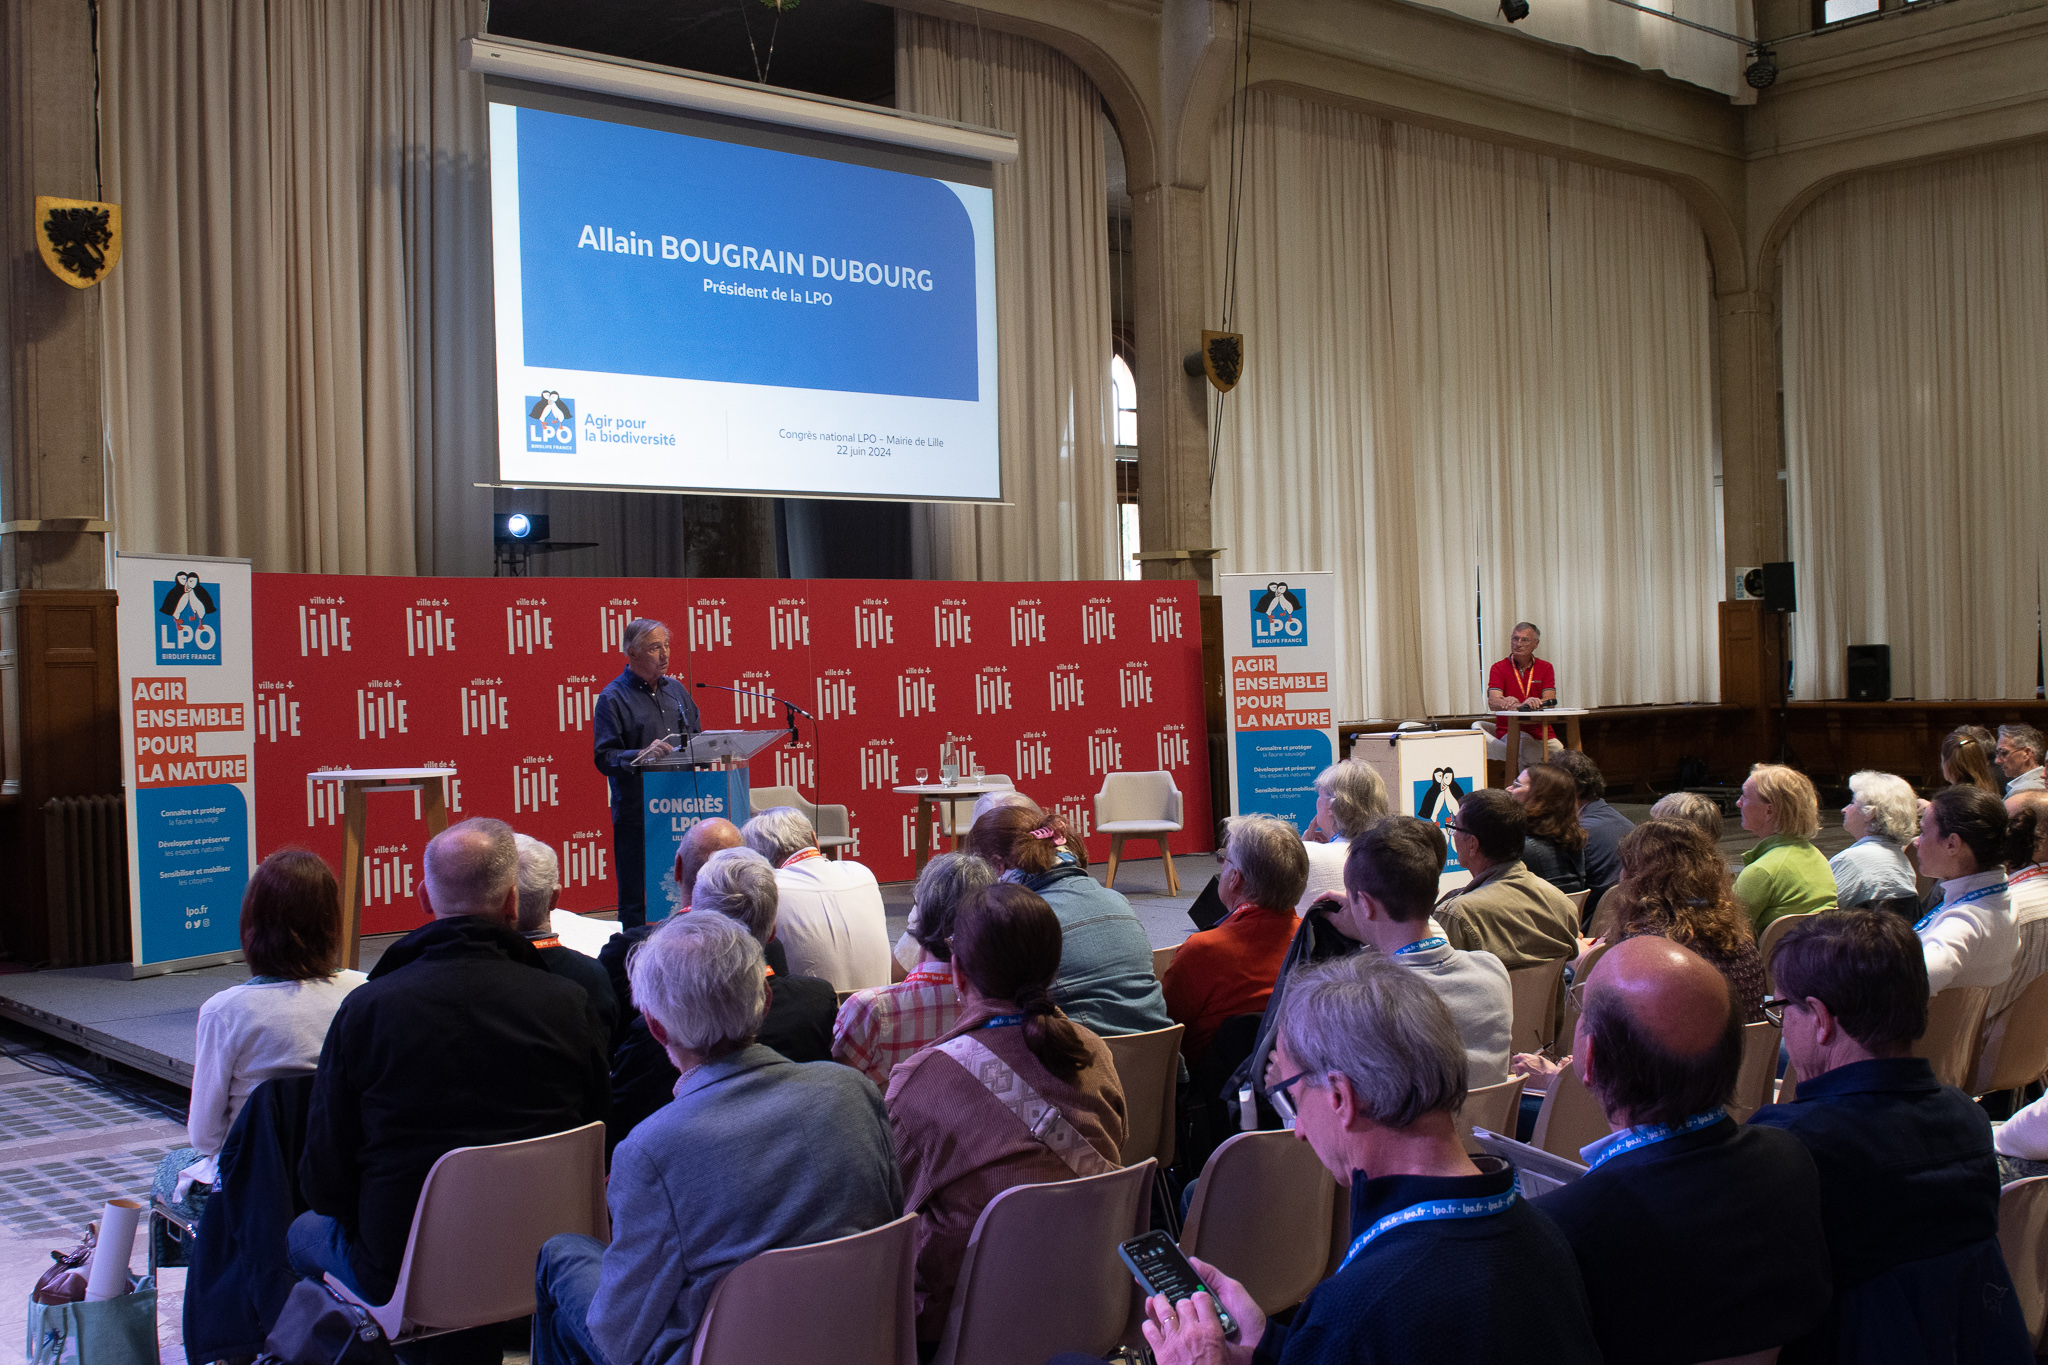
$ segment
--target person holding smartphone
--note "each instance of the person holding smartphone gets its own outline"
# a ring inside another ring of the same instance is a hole
[[[619,922],[629,928],[646,923],[641,765],[674,752],[703,728],[698,709],[679,681],[667,675],[672,637],[663,621],[639,617],[622,628],[621,643],[627,666],[596,698],[593,714],[594,763],[609,781]]]
[[[1337,1272],[1313,1290],[1286,1327],[1269,1321],[1242,1285],[1198,1259],[1191,1266],[1214,1292],[1149,1298],[1142,1330],[1160,1365],[1246,1365],[1255,1358],[1290,1364],[1329,1361],[1541,1361],[1564,1365],[1601,1360],[1582,1279],[1569,1244],[1545,1215],[1518,1196],[1514,1167],[1499,1158],[1467,1156],[1454,1123],[1467,1091],[1465,1050],[1447,1008],[1427,983],[1375,953],[1362,953],[1299,970],[1287,981],[1276,1053],[1287,1073],[1279,1085],[1299,1115],[1294,1133],[1350,1193],[1352,1241]],[[1220,1302],[1238,1329],[1232,1339],[1217,1311]]]

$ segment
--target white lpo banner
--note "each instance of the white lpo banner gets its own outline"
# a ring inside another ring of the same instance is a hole
[[[1219,576],[1227,685],[1232,813],[1276,815],[1305,831],[1315,816],[1314,777],[1335,760],[1334,689],[1331,674],[1334,658],[1334,575],[1325,571],[1289,574],[1240,574]]]

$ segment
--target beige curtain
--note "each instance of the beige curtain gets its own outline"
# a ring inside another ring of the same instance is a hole
[[[100,14],[104,184],[109,198],[124,204],[125,260],[105,287],[106,385],[118,539],[123,549],[251,557],[258,569],[405,574],[488,572],[491,495],[470,485],[494,474],[485,125],[478,81],[455,68],[455,42],[477,29],[483,9],[471,0],[363,0],[343,6],[242,0],[102,0]]]
[[[2048,462],[2048,147],[2035,146],[1856,178],[1824,194],[1794,224],[1781,250],[1781,302],[1790,553],[1797,568],[1798,611],[1792,619],[1796,696],[1805,699],[1844,697],[1846,645],[1889,644],[1894,695],[1924,700],[2034,697],[2048,549],[2041,530]]]
[[[1404,718],[1475,711],[1484,704],[1484,666],[1503,655],[1516,620],[1538,623],[1566,705],[1705,701],[1718,695],[1710,366],[1711,288],[1702,232],[1676,194],[1656,183],[1254,90],[1250,103],[1237,259],[1237,329],[1246,334],[1246,377],[1222,406],[1214,520],[1225,572],[1335,571],[1343,715]],[[1221,317],[1228,249],[1229,143],[1220,128],[1211,161],[1210,316]]]
[[[1722,93],[1735,105],[1755,105],[1759,92],[1749,86],[1743,74],[1751,60],[1750,50],[1722,37],[1692,29],[1659,14],[1650,14],[1605,0],[1533,0],[1527,17],[1511,26],[1500,12],[1500,0],[1427,0],[1431,6],[1534,39],[1609,57]],[[1651,8],[1727,32],[1753,38],[1757,32],[1754,0],[1685,0],[1677,4],[1644,0]]]
[[[1111,357],[1107,182],[1099,93],[1075,65],[1041,43],[900,11],[897,16],[897,99],[902,109],[1007,130],[1019,137],[1020,160],[995,171],[1000,424],[1006,508],[933,505],[912,510],[919,577],[994,580],[1102,578],[1120,576],[1108,375]]]

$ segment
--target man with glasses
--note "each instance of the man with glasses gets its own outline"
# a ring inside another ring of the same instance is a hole
[[[1581,1150],[1589,1172],[1536,1201],[1570,1240],[1582,1271],[1605,1359],[1641,1365],[1672,1365],[1762,1353],[1801,1338],[1820,1324],[1829,1296],[1828,1262],[1814,1162],[1797,1140],[1784,1133],[1735,1122],[1726,1111],[1742,1060],[1742,1028],[1725,976],[1704,958],[1660,936],[1644,936],[1621,941],[1601,957],[1589,976],[1573,1045],[1573,1065],[1614,1131]]]
[[[1446,823],[1460,863],[1472,874],[1470,883],[1438,900],[1434,914],[1453,947],[1492,953],[1510,971],[1573,957],[1579,953],[1579,914],[1565,894],[1530,870],[1522,858],[1527,823],[1523,806],[1503,790],[1479,788],[1463,797],[1454,820]]]
[[[1772,963],[1781,998],[1765,1004],[1766,1016],[1782,1021],[1784,1044],[1799,1078],[1796,1102],[1761,1108],[1749,1124],[1785,1130],[1803,1142],[1816,1165],[1835,1293],[1826,1318],[1798,1358],[1843,1361],[2027,1359],[2030,1346],[1997,1239],[2000,1185],[1989,1120],[1965,1093],[1940,1084],[1928,1062],[1909,1053],[1926,1026],[1929,991],[1924,955],[1910,925],[1891,912],[1852,910],[1817,916],[1792,928],[1779,944]]]
[[[2040,731],[2029,725],[2015,723],[1999,726],[1994,758],[2008,779],[2005,789],[2007,797],[2023,792],[2048,789],[2048,780],[2044,780],[2043,757],[2048,745]]]

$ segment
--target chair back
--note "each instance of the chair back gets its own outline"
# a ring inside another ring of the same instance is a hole
[[[1271,1314],[1296,1305],[1325,1277],[1328,1255],[1327,1234],[1341,1190],[1309,1146],[1287,1131],[1241,1132],[1220,1145],[1210,1157],[1197,1184],[1180,1243],[1183,1253],[1203,1259],[1243,1285],[1264,1312]]]
[[[1107,824],[1134,821],[1159,823],[1178,830],[1182,821],[1182,795],[1169,771],[1115,772],[1105,774],[1101,791],[1094,798],[1095,822],[1098,829]]]
[[[1177,1024],[1167,1028],[1136,1034],[1102,1036],[1114,1062],[1124,1094],[1127,1132],[1119,1157],[1125,1166],[1154,1157],[1162,1170],[1171,1164],[1176,1132],[1175,1112],[1179,1049],[1184,1027]]]
[[[1772,1101],[1782,1034],[1780,1027],[1764,1020],[1744,1025],[1742,1036],[1742,1058],[1735,1089],[1728,1108],[1731,1115],[1737,1122],[1745,1122],[1752,1113]]]
[[[1521,1099],[1525,1086],[1525,1078],[1517,1076],[1496,1084],[1469,1090],[1456,1119],[1456,1128],[1461,1139],[1469,1139],[1474,1126],[1512,1136],[1516,1131]]]
[[[1962,1088],[1969,1085],[1972,1078],[1972,1067],[1990,993],[1986,987],[1951,987],[1935,994],[1929,1002],[1927,1030],[1913,1046],[1912,1055],[1927,1059],[1941,1084]]]
[[[2023,1087],[2040,1078],[2048,1069],[2048,972],[2030,982],[1998,1019],[1996,1045],[1979,1068],[1974,1092],[1979,1094]],[[1987,1050],[1992,1041],[1987,1035]]]
[[[1011,1187],[991,1200],[977,1220],[961,1266],[947,1325],[935,1359],[936,1365],[1038,1365],[1067,1350],[1103,1357],[1120,1342],[1141,1307],[1138,1288],[1117,1253],[1118,1243],[1147,1230],[1156,1164],[1148,1160],[1124,1169],[1065,1182]]]
[[[1582,1162],[1581,1148],[1613,1131],[1604,1113],[1573,1067],[1567,1065],[1552,1078],[1531,1137],[1531,1144],[1554,1155]]]
[[[2038,1355],[2048,1338],[2048,1176],[2035,1176],[2004,1185],[1999,1202],[1999,1241],[2024,1317],[2029,1339]]]
[[[1591,893],[1590,888],[1576,892],[1564,893],[1574,908],[1574,922],[1583,924],[1586,904]]]
[[[752,1365],[773,1359],[831,1361],[838,1365],[916,1365],[914,1268],[918,1215],[913,1212],[873,1230],[824,1242],[763,1252],[734,1267],[715,1287],[698,1330],[691,1358],[692,1365]]]
[[[755,814],[778,807],[791,807],[803,814],[811,822],[822,849],[852,843],[848,808],[842,804],[818,805],[804,798],[796,786],[749,788],[749,812]]]
[[[1776,996],[1775,980],[1771,970],[1771,960],[1779,942],[1792,925],[1819,911],[1784,915],[1771,922],[1763,931],[1757,942],[1758,954],[1764,969],[1766,994]]]
[[[1572,1046],[1580,1011],[1568,992],[1565,1007],[1558,1026],[1557,1045],[1561,1050]],[[1580,955],[1574,971],[1574,984],[1589,980],[1594,966],[1613,946],[1612,941],[1604,941]]]
[[[610,1228],[605,1198],[604,1123],[597,1122],[540,1138],[486,1146],[451,1149],[434,1163],[423,1185],[393,1297],[371,1310],[390,1339],[456,1330],[518,1319],[535,1312],[534,1269],[543,1243],[559,1233],[581,1233],[608,1241]]]
[[[1178,945],[1174,946],[1154,949],[1152,953],[1152,966],[1156,979],[1163,979],[1164,974],[1178,952]]]
[[[1513,1009],[1511,1051],[1541,1052],[1550,1047],[1557,1037],[1560,985],[1567,958],[1509,971]]]

